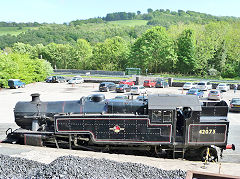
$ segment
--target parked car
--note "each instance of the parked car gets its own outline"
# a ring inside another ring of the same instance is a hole
[[[156,81],[152,80],[145,80],[143,86],[146,87],[150,87],[148,88],[155,87],[156,83]]]
[[[190,88],[186,94],[187,95],[195,95],[199,97],[200,98],[202,98],[204,94],[204,92],[202,90],[198,89],[196,89],[192,88],[191,90]]]
[[[45,81],[45,82],[50,83],[52,82],[52,76],[50,76],[46,78]]]
[[[116,96],[115,99],[128,99],[128,96],[122,95],[118,95],[120,96]]]
[[[131,90],[131,94],[146,94],[147,92],[146,88],[143,86],[139,85],[135,85],[133,86],[132,86]]]
[[[184,90],[188,90],[192,88],[196,88],[197,84],[192,82],[186,82],[183,86],[183,87]]]
[[[59,83],[66,82],[66,79],[62,76],[52,76],[52,78],[51,82],[54,83]]]
[[[126,84],[130,86],[136,85],[135,84],[133,81],[129,80],[123,80],[118,83],[120,84]]]
[[[119,84],[116,88],[116,92],[121,92],[125,93],[126,92],[130,92],[131,91],[131,87],[129,85],[125,84]]]
[[[236,112],[240,112],[240,98],[232,98],[231,102],[230,100],[229,111],[234,112],[235,111]]]
[[[79,84],[84,82],[84,79],[83,78],[79,76],[80,77],[76,76],[78,77],[73,77],[72,79],[67,82],[70,84]]]
[[[148,100],[148,96],[144,95],[140,95],[142,96],[139,96],[136,98],[137,100],[147,102]]]
[[[158,88],[165,88],[169,87],[169,85],[167,81],[163,80],[158,80],[156,83],[155,87]]]
[[[230,85],[223,83],[219,83],[221,84],[217,84],[219,85],[215,88],[218,90],[225,91],[225,92],[230,90]]]
[[[211,83],[206,81],[204,81],[197,83],[197,84],[196,88],[201,90],[205,90],[205,91],[213,89],[212,88],[212,84]]]
[[[221,100],[223,98],[222,91],[216,90],[210,90],[208,95],[208,99],[211,100]]]
[[[103,92],[112,91],[116,90],[116,84],[112,82],[103,82],[99,84],[99,91]]]
[[[9,79],[8,82],[8,86],[13,89],[13,88],[17,89],[15,88],[20,88],[20,87],[24,88],[25,87],[25,83],[23,82],[19,79]]]

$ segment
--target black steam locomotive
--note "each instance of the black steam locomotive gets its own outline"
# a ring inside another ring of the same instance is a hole
[[[159,154],[165,153],[171,155],[174,159],[177,154],[184,156],[192,156],[196,155],[201,160],[216,160],[218,156],[217,148],[221,150],[221,156],[224,149],[235,149],[234,145],[227,145],[229,125],[227,117],[228,111],[228,106],[225,101],[217,102],[200,102],[196,96],[152,94],[148,96],[148,100],[122,99],[105,99],[104,94],[97,94],[86,97],[82,97],[80,100],[70,101],[41,102],[38,94],[32,94],[32,101],[28,102],[18,102],[15,107],[14,112],[16,124],[22,128],[12,131],[8,129],[8,135],[5,142],[16,143],[39,146],[49,146],[85,149],[106,151],[111,150],[139,150]]]

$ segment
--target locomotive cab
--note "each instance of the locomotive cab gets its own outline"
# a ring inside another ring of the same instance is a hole
[[[201,105],[197,97],[196,96],[176,95],[169,95],[160,94],[156,95],[153,95],[149,96],[149,102],[148,106],[149,112],[149,116],[152,123],[156,123],[164,125],[165,124],[170,124],[172,127],[171,134],[171,143],[179,142],[180,143],[184,143],[185,141],[185,135],[187,128],[187,120],[188,120],[192,117],[193,113],[200,112],[201,110]]]

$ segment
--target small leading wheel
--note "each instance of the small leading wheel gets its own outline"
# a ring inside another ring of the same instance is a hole
[[[200,157],[201,161],[203,161],[203,162],[207,160],[209,162],[217,162],[218,160],[217,150],[215,148],[209,147],[203,147],[205,148],[201,148]],[[209,153],[208,151],[209,148]]]

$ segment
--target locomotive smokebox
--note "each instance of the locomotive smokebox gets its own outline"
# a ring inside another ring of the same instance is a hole
[[[38,93],[33,93],[32,95],[31,93],[32,99],[31,103],[32,102],[35,103],[39,103],[40,101],[40,94]]]

